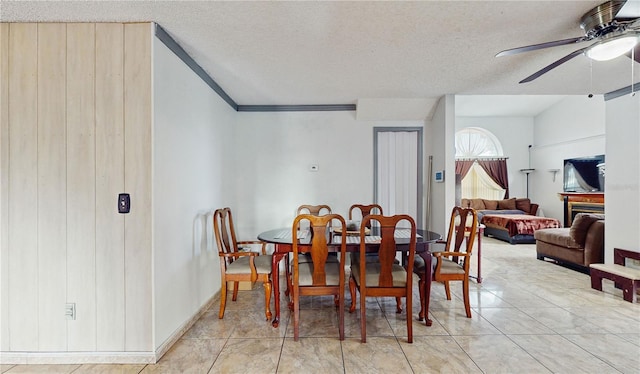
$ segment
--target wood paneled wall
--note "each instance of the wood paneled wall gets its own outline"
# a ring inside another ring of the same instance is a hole
[[[0,351],[138,351],[153,351],[152,329],[151,170],[152,92],[151,50],[153,30],[151,23],[117,24],[4,23],[0,25],[0,274],[0,326]],[[117,213],[117,195],[122,192],[131,193],[131,213],[123,215]],[[76,303],[76,320],[68,320],[64,315],[66,303]]]

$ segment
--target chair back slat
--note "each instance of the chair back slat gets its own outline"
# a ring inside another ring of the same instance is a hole
[[[331,229],[331,223],[333,219],[339,221],[343,229],[346,230],[346,223],[343,217],[337,214],[330,214],[319,216],[308,214],[302,214],[295,217],[292,227],[292,238],[297,238],[297,233],[300,223],[304,221],[308,221],[312,237],[311,240],[311,245],[308,251],[311,256],[313,264],[313,286],[321,286],[326,285],[326,280],[325,265],[327,261],[329,251],[327,239],[328,230]],[[297,282],[299,262],[300,250],[299,240],[293,240],[293,248],[294,282]],[[345,256],[346,250],[346,240],[341,245],[341,257]],[[344,258],[341,258],[341,263],[344,263]]]
[[[353,220],[356,215],[354,215],[355,211],[359,211],[361,219],[373,213],[375,214],[382,215],[384,214],[382,208],[379,204],[370,204],[366,205],[362,204],[353,204],[349,209],[348,219]],[[369,221],[367,228],[371,228],[371,221]]]
[[[332,212],[331,208],[327,205],[302,205],[298,207],[297,211],[297,215],[306,214],[312,215],[314,216],[318,216],[322,214],[331,214]]]
[[[381,241],[378,252],[378,256],[373,257],[378,259],[380,270],[378,282],[378,287],[393,287],[393,276],[392,271],[397,251],[395,232],[396,228],[401,221],[408,221],[410,225],[411,236],[409,244],[407,271],[407,282],[411,283],[411,275],[416,247],[416,227],[414,219],[408,215],[396,215],[392,216],[374,215],[367,215],[361,223],[360,238],[360,264],[366,264],[366,233],[365,229],[372,221],[377,222],[380,226],[380,231]],[[361,284],[365,284],[366,276],[364,270],[361,273]],[[373,260],[369,258],[369,263]],[[366,269],[366,266],[361,267]]]
[[[214,227],[214,233],[219,252],[226,253],[231,253],[238,252],[237,240],[235,234],[231,209],[227,207],[225,208],[217,209],[214,213],[213,219]],[[229,262],[233,262],[233,258],[229,257]]]
[[[448,252],[460,252],[472,254],[473,244],[476,234],[478,225],[477,218],[477,214],[475,210],[471,208],[454,207],[452,211],[449,227],[449,234],[447,240],[447,246],[445,250]],[[469,261],[465,260],[469,257],[465,257],[463,266],[468,269]],[[458,257],[453,255],[452,260],[458,263]]]

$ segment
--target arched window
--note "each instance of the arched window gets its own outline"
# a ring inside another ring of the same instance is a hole
[[[503,157],[503,152],[502,147],[498,139],[489,131],[483,128],[469,127],[456,132],[455,137],[456,158],[498,157]]]
[[[489,131],[485,129],[476,127],[469,127],[456,132],[455,137],[456,159],[478,159],[496,157],[504,157],[502,147],[498,139]],[[473,162],[469,170],[461,182],[461,198],[503,199],[507,190],[495,182],[488,174],[477,162]]]

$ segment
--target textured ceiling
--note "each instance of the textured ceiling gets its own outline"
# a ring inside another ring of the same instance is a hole
[[[13,1],[0,0],[0,19],[4,22],[109,22],[153,21],[162,26],[211,76],[240,105],[353,104],[364,98],[414,99],[439,97],[445,94],[480,95],[577,95],[606,93],[631,85],[631,60],[624,56],[608,62],[593,62],[591,74],[590,60],[581,55],[528,84],[517,84],[523,78],[584,45],[572,45],[498,58],[493,55],[504,49],[583,35],[578,23],[582,15],[603,1],[439,1],[339,2],[317,1],[294,2],[142,1]]]

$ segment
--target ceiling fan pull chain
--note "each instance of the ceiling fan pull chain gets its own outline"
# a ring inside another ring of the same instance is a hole
[[[594,97],[593,96],[593,60],[591,59],[589,59],[590,63],[590,90],[588,96],[590,98]]]
[[[632,98],[635,94],[634,85],[634,72],[635,58],[634,53],[635,55],[635,47],[631,49],[631,60],[630,58],[631,64],[631,94]]]

